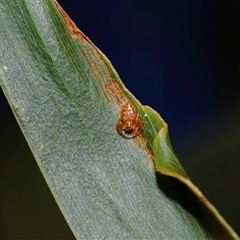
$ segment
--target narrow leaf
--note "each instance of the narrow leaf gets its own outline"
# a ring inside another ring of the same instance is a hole
[[[161,176],[162,182],[157,182],[154,165],[159,172],[175,177],[180,176],[187,180],[187,176],[175,157],[166,134],[166,125],[157,113],[148,107],[143,107],[125,87],[109,61],[74,24],[66,13],[53,1],[12,0],[0,2],[0,80],[1,86],[23,133],[48,184],[57,202],[76,238],[85,239],[213,239],[228,235],[237,238],[233,231],[228,232],[216,219],[209,221],[204,211],[200,207],[201,217],[183,206],[171,178]],[[116,127],[122,107],[128,101],[133,105],[143,123],[143,133],[132,139],[125,139],[117,133]]]

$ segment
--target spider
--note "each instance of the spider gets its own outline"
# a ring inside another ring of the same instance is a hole
[[[133,138],[137,136],[142,132],[143,128],[143,124],[136,111],[129,101],[122,106],[122,107],[119,113],[119,119],[117,124],[116,125],[116,129],[119,134],[124,138]]]

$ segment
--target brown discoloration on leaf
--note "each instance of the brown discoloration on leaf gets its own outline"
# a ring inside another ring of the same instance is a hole
[[[99,79],[100,85],[105,96],[108,101],[112,103],[119,109],[120,109],[123,104],[128,100],[119,85],[117,81],[111,78],[109,71],[105,68],[106,71],[105,72],[109,79],[109,81],[107,84],[104,79],[104,78],[99,70],[97,65],[91,55],[86,49],[85,47],[82,47],[82,50],[88,60],[90,67],[92,70],[95,76]],[[103,61],[103,65],[105,65]]]
[[[66,25],[66,29],[69,34],[74,38],[79,39],[86,46],[82,46],[81,48],[89,63],[91,69],[93,73],[99,81],[103,92],[106,98],[109,102],[113,103],[118,110],[119,111],[124,104],[128,101],[130,101],[126,95],[124,88],[118,81],[113,78],[108,65],[105,61],[107,61],[104,56],[98,48],[91,42],[89,38],[82,33],[68,15],[61,7],[56,0],[53,0],[56,6],[64,18]],[[152,153],[147,146],[147,139],[141,134],[134,138],[133,139],[136,144],[143,149],[151,166],[154,168],[153,154]],[[104,78],[95,61],[91,54],[95,54],[98,58],[104,73],[107,77]],[[89,52],[88,47],[90,50]]]
[[[83,39],[93,46],[94,46],[94,45],[87,36],[84,35],[78,28],[69,16],[62,8],[58,3],[56,0],[54,0],[54,2],[56,6],[61,13],[65,20],[67,27],[68,32],[74,37],[76,37],[82,40]]]
[[[142,148],[142,149],[145,153],[147,157],[149,163],[151,167],[155,170],[154,157],[152,152],[150,152],[149,148],[147,146],[147,142],[148,142],[147,138],[143,137],[142,133],[141,135],[137,136],[138,137],[133,138],[133,140],[138,146]]]
[[[109,83],[106,83],[103,77],[98,69],[97,65],[94,61],[94,60],[90,54],[86,49],[86,48],[82,47],[83,52],[87,58],[89,62],[91,68],[94,74],[99,80],[102,90],[105,96],[108,101],[114,104],[119,111],[126,102],[130,101],[126,96],[119,83],[119,82],[114,79],[109,75]],[[142,148],[146,155],[150,165],[155,171],[154,159],[153,154],[149,149],[147,146],[147,139],[141,134],[134,138],[133,139],[136,144]]]
[[[113,103],[118,109],[128,100],[118,82],[112,78],[111,74],[107,65],[104,61],[102,54],[98,48],[91,42],[89,38],[84,35],[77,27],[75,24],[68,15],[61,7],[57,2],[58,1],[54,0],[55,3],[58,9],[61,13],[65,20],[66,24],[66,28],[69,33],[72,37],[78,38],[78,39],[86,44],[86,47],[81,48],[89,63],[92,70],[94,74],[99,80],[103,91],[108,101]],[[91,52],[98,56],[99,62],[101,62],[101,66],[103,69],[108,79],[107,83],[104,78],[98,68],[98,67],[90,53],[88,49],[87,50],[88,46],[91,50]]]
[[[103,69],[105,70],[105,72],[109,77],[109,79],[111,78],[110,75],[111,76],[107,66],[104,62],[102,57],[101,54],[102,54],[100,51],[91,41],[84,33],[80,31],[76,25],[68,15],[61,7],[57,2],[58,1],[54,0],[55,3],[58,9],[61,13],[65,20],[66,26],[67,31],[72,37],[77,38],[85,43],[87,44],[85,45],[89,45],[91,46],[91,50],[97,55],[98,55],[100,61],[101,61]],[[85,55],[86,55],[87,51],[83,46]],[[91,56],[89,55],[89,53],[87,57]]]
[[[119,109],[129,100],[126,96],[124,92],[122,90],[120,84],[116,80],[111,78],[109,84],[106,85],[106,86],[111,93],[110,93],[112,97],[112,104],[113,102],[116,107],[117,105]]]
[[[102,54],[98,48],[91,42],[89,38],[84,35],[77,27],[75,24],[68,15],[61,7],[57,2],[58,1],[54,0],[55,3],[58,9],[61,13],[65,20],[66,24],[66,28],[69,33],[72,37],[78,38],[78,39],[86,44],[86,47],[81,47],[82,50],[84,54],[88,60],[90,67],[92,70],[94,74],[99,80],[103,91],[108,101],[113,103],[118,109],[128,100],[125,95],[125,94],[117,81],[112,78],[111,74],[107,65],[104,61]],[[107,77],[108,81],[106,81],[99,70],[97,65],[92,56],[91,55],[93,52],[98,58],[102,68]],[[91,53],[87,50],[88,46],[91,50]]]
[[[109,84],[106,85],[107,89],[111,91],[108,95],[112,97],[111,98],[110,102],[115,103],[113,104],[119,108],[119,111],[127,101],[130,101],[126,96],[122,90],[120,85],[117,80],[111,79]],[[133,138],[133,140],[138,146],[142,148],[146,155],[149,163],[154,170],[155,170],[154,159],[153,154],[149,149],[147,146],[147,144],[148,140],[141,134]]]
[[[99,71],[97,65],[88,51],[83,47],[82,48],[82,49],[89,62],[91,68],[95,76],[99,79],[102,90],[107,100],[115,105],[119,111],[126,102],[130,101],[126,96],[119,83],[119,82],[109,76],[109,83],[106,83],[103,77]],[[154,159],[153,154],[149,149],[147,146],[147,140],[142,134],[135,137],[133,138],[134,142],[139,146],[140,146],[145,153],[149,162],[149,163],[154,170],[155,170]]]

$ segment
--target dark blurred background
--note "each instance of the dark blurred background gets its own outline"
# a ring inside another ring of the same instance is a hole
[[[150,106],[160,113],[169,126],[173,146],[182,164],[192,180],[218,209],[230,224],[240,233],[240,137],[240,85],[239,81],[240,73],[240,1],[202,0],[137,0],[133,1],[125,0],[70,0],[58,0],[60,4],[70,16],[77,25],[110,60],[126,86],[139,100],[142,104]],[[11,239],[73,239],[73,236],[61,214],[46,184],[21,133],[1,90],[0,92],[0,142],[1,146],[0,175],[0,238]]]

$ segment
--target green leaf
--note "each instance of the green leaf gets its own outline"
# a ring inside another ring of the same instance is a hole
[[[139,103],[124,86],[108,59],[78,29],[62,9],[53,1],[12,0],[0,2],[0,80],[1,86],[33,154],[60,208],[76,238],[91,239],[137,239],[213,239],[228,236],[237,239],[238,237],[226,222],[221,222],[197,201],[186,187],[170,177],[178,178],[185,184],[190,182],[172,150],[167,134],[166,124],[154,110]],[[143,134],[131,139],[125,139],[118,135],[115,127],[122,105],[129,100],[137,110],[144,126]],[[188,192],[189,198],[185,199],[178,193]],[[154,165],[157,171],[170,176],[155,174]]]

